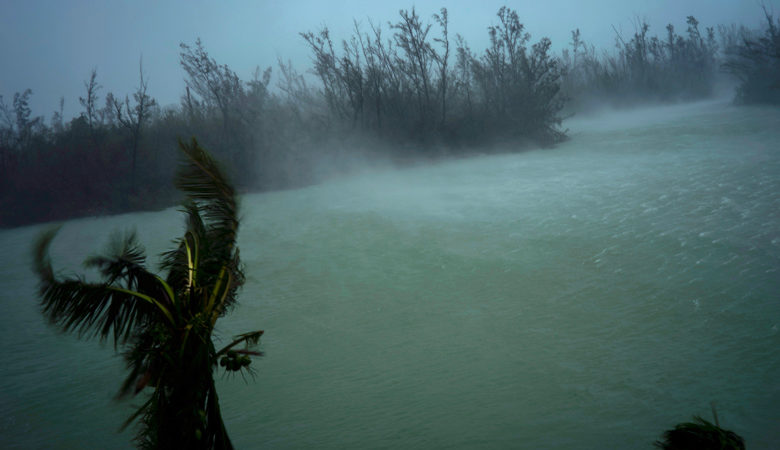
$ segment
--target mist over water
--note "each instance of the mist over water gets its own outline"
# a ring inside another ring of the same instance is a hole
[[[226,377],[219,380],[222,411],[236,448],[273,447],[377,448],[649,448],[664,430],[698,413],[708,419],[711,401],[716,402],[721,425],[744,436],[749,449],[772,448],[780,439],[780,355],[780,144],[780,110],[768,108],[735,108],[722,100],[572,118],[566,123],[572,139],[553,149],[477,157],[399,170],[371,170],[303,189],[244,196],[240,243],[247,279],[238,309],[219,322],[222,339],[252,327],[265,329],[256,380]],[[34,279],[30,271],[30,246],[42,225],[0,231],[0,306],[0,358],[0,439],[10,447],[128,447],[131,434],[114,432],[140,401],[112,402],[123,374],[122,361],[111,349],[48,329],[36,306]],[[100,248],[113,229],[136,227],[150,257],[162,252],[182,230],[181,215],[173,210],[68,221],[51,248],[55,268],[81,272],[80,261]]]

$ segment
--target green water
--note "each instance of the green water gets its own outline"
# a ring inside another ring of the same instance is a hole
[[[248,278],[239,308],[220,322],[221,337],[256,328],[266,329],[255,380],[224,376],[219,380],[223,415],[237,448],[649,448],[663,430],[698,413],[710,418],[710,402],[715,401],[722,425],[745,436],[749,449],[776,448],[780,434],[780,109],[733,108],[720,101],[569,120],[571,140],[555,149],[479,157],[402,170],[376,169],[301,190],[245,196],[240,244]],[[132,433],[115,431],[139,401],[113,402],[124,370],[112,347],[56,333],[43,322],[35,303],[28,248],[41,226],[0,231],[0,358],[0,440],[6,448],[82,448],[127,447]],[[100,249],[112,229],[135,226],[150,255],[158,254],[183,230],[179,214],[174,210],[67,222],[52,249],[55,266],[77,272],[84,257]]]

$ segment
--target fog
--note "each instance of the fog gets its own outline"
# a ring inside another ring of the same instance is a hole
[[[214,10],[215,6],[175,9],[173,4],[118,6],[76,4],[65,9],[55,4],[36,15],[28,4],[3,4],[18,21],[3,31],[15,63],[2,73],[4,92],[0,102],[0,169],[4,174],[0,201],[7,211],[0,220],[6,226],[78,216],[171,206],[178,199],[169,182],[177,159],[176,140],[195,137],[221,161],[242,192],[284,189],[314,184],[369,164],[405,165],[476,154],[555,146],[569,138],[564,120],[605,110],[729,97],[736,103],[777,103],[776,22],[771,4],[736,10],[735,1],[714,9],[711,2],[687,4],[693,15],[673,17],[679,9],[620,2],[621,6],[605,4],[611,15],[593,14],[567,3],[541,9],[471,8],[456,4],[436,9],[425,3],[409,9],[366,8],[348,4],[326,11],[321,3],[282,7],[257,4],[252,7]],[[258,16],[274,18],[267,27],[253,24]],[[38,102],[55,100],[56,108],[45,110]],[[14,31],[29,38],[11,40]],[[58,95],[49,94],[43,89],[61,89]],[[29,35],[38,27],[50,32]]]

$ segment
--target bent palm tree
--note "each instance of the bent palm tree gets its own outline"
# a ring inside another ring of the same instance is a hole
[[[191,143],[179,143],[186,158],[176,177],[176,186],[188,195],[184,205],[187,228],[174,249],[163,254],[162,268],[168,272],[165,279],[146,270],[144,252],[133,234],[114,239],[107,255],[89,258],[85,264],[100,270],[103,282],[90,283],[78,278],[57,279],[48,256],[48,247],[56,233],[56,229],[42,234],[35,248],[35,270],[40,279],[40,290],[43,313],[51,322],[66,331],[113,340],[115,348],[120,345],[127,347],[125,357],[129,373],[120,390],[120,396],[140,393],[146,386],[153,389],[147,401],[127,420],[126,425],[141,417],[141,426],[137,439],[139,446],[153,448],[232,448],[221,417],[213,373],[219,363],[229,371],[249,370],[250,356],[261,354],[248,348],[257,343],[263,331],[256,331],[240,335],[218,352],[211,341],[216,321],[236,302],[237,291],[244,281],[236,240],[238,225],[236,196],[233,188],[212,158],[193,139]],[[232,350],[241,344],[242,350]]]

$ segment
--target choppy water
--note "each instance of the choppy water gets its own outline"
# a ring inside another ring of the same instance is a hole
[[[698,413],[710,418],[710,401],[717,403],[721,424],[745,436],[750,449],[777,448],[780,431],[780,111],[712,102],[570,120],[572,140],[552,150],[480,157],[403,170],[373,171],[301,190],[245,196],[241,247],[248,277],[240,308],[221,322],[222,336],[258,328],[266,329],[257,380],[220,379],[222,409],[231,435],[237,447],[317,448],[648,448],[663,430]],[[29,247],[41,226],[0,231],[0,440],[4,447],[78,448],[127,447],[131,433],[115,433],[135,402],[112,402],[124,371],[112,348],[54,332],[38,314],[30,269]],[[159,254],[183,228],[177,211],[68,221],[53,247],[55,265],[75,271],[85,256],[99,249],[112,229],[135,226],[151,255]]]

